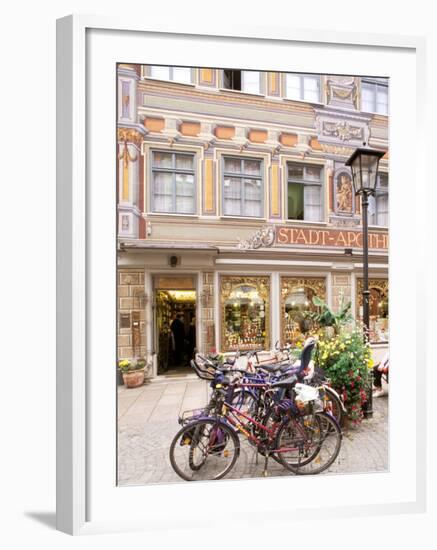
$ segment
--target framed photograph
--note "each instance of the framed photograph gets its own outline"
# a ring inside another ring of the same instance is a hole
[[[425,505],[424,431],[418,419],[426,414],[425,375],[417,376],[416,366],[424,365],[424,291],[416,279],[416,267],[425,265],[419,241],[425,222],[414,202],[425,193],[424,164],[410,147],[419,142],[423,115],[420,95],[424,86],[424,40],[411,37],[323,33],[291,29],[238,28],[225,36],[220,29],[141,27],[131,22],[73,16],[58,20],[58,173],[57,505],[58,529],[72,534],[165,526],[208,526],[211,510],[195,503],[213,501],[219,510],[229,505],[229,494],[244,495],[269,522],[292,512],[294,517],[352,514],[356,515],[424,511]],[[235,521],[251,521],[251,510],[245,506]]]

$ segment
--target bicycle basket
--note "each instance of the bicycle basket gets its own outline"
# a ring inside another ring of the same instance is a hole
[[[182,412],[178,419],[178,423],[182,425],[185,425],[190,422],[206,416],[208,416],[208,410],[205,408],[200,408],[198,409],[187,410],[183,412]]]

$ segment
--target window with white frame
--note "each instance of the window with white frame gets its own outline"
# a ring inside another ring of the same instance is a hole
[[[323,170],[321,166],[289,162],[287,165],[287,202],[288,208],[287,215],[288,219],[293,220],[322,221],[322,181]]]
[[[262,172],[262,160],[251,158],[229,157],[223,157],[223,214],[230,216],[263,217],[263,194],[264,190]]]
[[[291,99],[319,103],[321,100],[321,94],[320,75],[312,75],[292,73],[287,73],[285,76],[285,97]]]
[[[183,67],[161,66],[150,66],[150,76],[162,80],[168,80],[176,82],[185,83],[192,83],[192,73],[190,67]]]
[[[151,151],[151,208],[152,212],[161,213],[194,214],[196,210],[195,157],[194,153],[159,151]]]
[[[388,80],[384,78],[376,78],[372,79],[362,79],[361,84],[361,111],[370,112],[382,114],[388,114]]]
[[[261,79],[263,72],[255,71],[227,70],[223,70],[223,88],[242,91],[247,93],[262,94],[262,89]]]
[[[389,214],[388,211],[389,202],[388,191],[388,178],[387,174],[379,174],[374,196],[369,196],[369,204],[368,208],[369,216],[369,224],[374,225],[387,227]]]

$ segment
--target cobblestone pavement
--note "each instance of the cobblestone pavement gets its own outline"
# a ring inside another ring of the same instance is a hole
[[[180,427],[177,421],[178,414],[182,411],[204,406],[208,397],[208,384],[190,375],[183,377],[172,378],[161,377],[139,388],[133,389],[118,388],[118,483],[123,486],[182,481],[172,469],[169,459],[169,448],[173,437]],[[331,468],[321,475],[332,473],[350,473],[383,472],[388,471],[388,397],[374,399],[374,414],[372,420],[364,420],[360,426],[345,431],[339,456]],[[241,453],[236,465],[227,478],[249,478],[262,477],[264,461],[260,456],[257,464],[253,448],[241,437]],[[268,470],[268,476],[294,475],[270,459]]]

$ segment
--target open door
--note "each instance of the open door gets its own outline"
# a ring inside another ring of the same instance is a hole
[[[194,277],[183,277],[185,278],[171,277],[157,277],[155,281],[155,317],[154,321],[155,335],[155,347],[157,354],[157,360],[158,374],[170,373],[177,374],[188,369],[190,360],[193,356],[196,345],[196,308],[197,294],[194,284]]]

